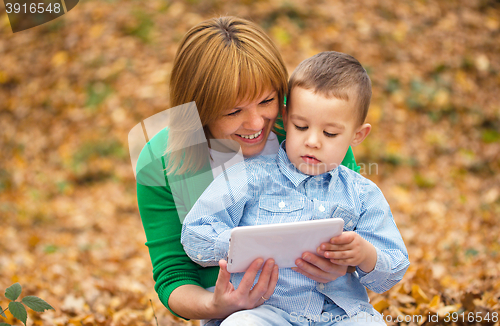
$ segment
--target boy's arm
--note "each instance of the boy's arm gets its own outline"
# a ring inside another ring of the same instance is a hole
[[[376,251],[376,262],[373,270],[367,273],[358,266],[357,270],[362,284],[374,292],[381,293],[386,291],[399,282],[403,277],[409,265],[408,253],[400,233],[396,225],[388,204],[380,189],[372,182],[366,179],[364,184],[360,185],[359,192],[362,205],[362,212],[355,231],[359,235],[374,246]]]
[[[357,266],[356,270],[360,276],[360,280],[363,285],[375,292],[384,292],[400,281],[409,265],[408,255],[403,241],[394,221],[388,204],[378,187],[370,181],[365,179],[361,185],[357,185],[362,210],[354,231],[343,232],[342,235],[332,238],[329,243],[323,243],[317,253],[339,265],[348,265]]]
[[[251,197],[248,193],[248,185],[244,162],[234,166],[217,177],[203,193],[185,218],[182,228],[181,242],[187,255],[195,262],[203,266],[217,266],[220,259],[226,259],[228,253],[230,233],[231,229],[239,225],[245,204]]]

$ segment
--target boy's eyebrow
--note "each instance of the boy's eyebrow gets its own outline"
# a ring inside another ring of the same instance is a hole
[[[334,122],[331,122],[326,124],[328,126],[332,126],[339,129],[345,129],[344,125],[339,124]]]

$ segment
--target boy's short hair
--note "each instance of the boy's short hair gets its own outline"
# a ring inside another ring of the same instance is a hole
[[[332,51],[328,51],[319,53],[301,62],[291,75],[288,85],[287,105],[294,100],[290,96],[294,87],[299,87],[310,90],[327,98],[333,97],[346,101],[355,100],[355,106],[357,110],[358,121],[361,125],[365,120],[369,108],[372,91],[371,90],[371,81],[366,71],[356,59],[348,54]]]

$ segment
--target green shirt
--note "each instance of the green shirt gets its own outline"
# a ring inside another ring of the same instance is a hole
[[[153,268],[153,277],[155,281],[155,288],[160,300],[174,315],[183,318],[173,312],[168,305],[168,299],[173,290],[182,285],[189,284],[199,285],[204,288],[214,286],[219,272],[219,267],[212,267],[204,268],[191,261],[184,251],[180,241],[182,224],[180,217],[183,219],[200,195],[213,180],[213,177],[208,159],[204,168],[194,174],[168,177],[165,172],[165,159],[164,154],[168,137],[168,129],[163,129],[146,144],[141,153],[136,167],[137,175],[137,194],[139,210],[147,239],[146,246],[148,247]],[[342,163],[350,169],[359,172],[359,168],[356,163],[350,147]],[[280,143],[284,140],[285,136],[277,135]],[[173,187],[177,187],[176,191],[172,191]],[[182,194],[174,198],[174,194]]]

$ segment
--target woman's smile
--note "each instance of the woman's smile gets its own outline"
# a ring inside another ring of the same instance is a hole
[[[238,134],[236,135],[246,140],[253,140],[259,138],[260,134],[261,136],[262,134],[263,129],[258,132],[254,134],[248,135],[242,135]]]

